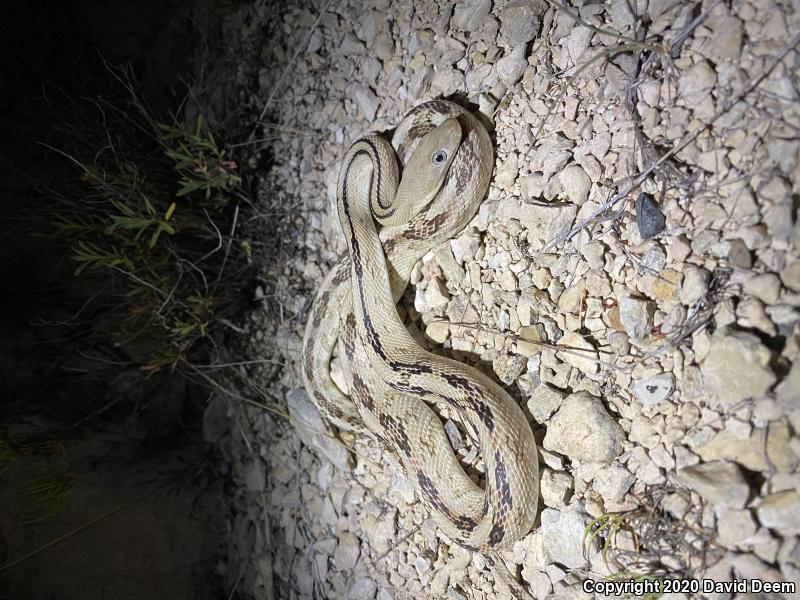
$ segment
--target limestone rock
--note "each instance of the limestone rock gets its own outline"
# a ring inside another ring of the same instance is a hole
[[[777,380],[769,365],[771,355],[770,351],[762,345],[758,337],[750,333],[717,329],[712,337],[709,351],[700,366],[704,380],[711,391],[715,393],[724,407],[731,407],[746,399],[762,397]]]
[[[543,443],[545,449],[566,455],[572,460],[586,460],[602,462],[609,462],[622,452],[622,444],[625,436],[621,427],[608,413],[600,400],[586,392],[579,392],[566,397],[557,413],[551,419]]]
[[[676,474],[679,481],[699,494],[713,505],[737,509],[744,508],[750,493],[750,489],[736,464],[728,461],[713,461],[679,469]]]

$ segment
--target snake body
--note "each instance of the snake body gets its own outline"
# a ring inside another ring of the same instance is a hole
[[[389,444],[400,459],[422,502],[443,532],[456,543],[488,555],[508,547],[531,529],[536,515],[538,492],[538,464],[534,438],[526,419],[516,402],[492,379],[472,367],[428,352],[418,345],[399,318],[395,304],[407,284],[413,265],[429,250],[457,233],[470,220],[487,189],[493,161],[492,147],[485,129],[473,115],[451,102],[435,101],[416,107],[396,130],[395,140],[404,169],[400,184],[393,146],[378,136],[366,136],[352,145],[345,156],[338,181],[337,208],[349,253],[325,279],[314,304],[304,339],[304,376],[307,389],[322,413],[339,428],[370,432]],[[471,481],[457,460],[439,418],[430,406],[448,405],[478,440],[485,465],[485,488]],[[346,367],[352,382],[349,398],[330,380],[329,365],[336,338],[342,336]],[[383,226],[378,233],[375,220]]]

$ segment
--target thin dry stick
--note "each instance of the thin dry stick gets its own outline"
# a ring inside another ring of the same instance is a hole
[[[567,240],[586,227],[598,217],[630,194],[634,189],[638,188],[651,173],[697,138],[701,132],[730,110],[733,106],[760,84],[772,71],[800,42],[800,35],[796,35],[782,53],[773,60],[769,67],[753,79],[738,92],[729,98],[722,108],[718,111],[705,123],[694,132],[688,134],[670,150],[649,166],[630,182],[620,191],[578,224],[565,233],[547,242],[537,254],[538,255]]]

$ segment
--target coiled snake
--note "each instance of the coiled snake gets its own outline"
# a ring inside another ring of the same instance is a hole
[[[433,520],[450,539],[464,547],[489,555],[507,548],[531,529],[536,515],[538,492],[538,464],[534,438],[521,408],[499,385],[475,368],[428,352],[418,345],[399,318],[395,304],[407,284],[413,265],[429,250],[456,234],[473,216],[488,187],[493,161],[492,145],[482,124],[462,107],[446,101],[432,101],[416,107],[403,119],[393,138],[405,170],[398,185],[398,168],[393,147],[381,137],[368,136],[355,142],[344,157],[337,189],[338,215],[350,252],[324,280],[311,311],[304,339],[304,376],[307,390],[322,413],[337,427],[374,434],[392,447]],[[449,406],[476,436],[485,464],[485,490],[475,484],[464,471],[453,452],[438,415],[430,408],[438,403]],[[330,380],[329,364],[338,335],[342,335],[345,368],[351,379],[350,399]],[[378,234],[374,219],[383,226]]]

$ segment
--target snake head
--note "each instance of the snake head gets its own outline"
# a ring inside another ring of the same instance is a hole
[[[414,151],[404,167],[402,177],[397,189],[394,206],[407,208],[409,217],[428,205],[440,190],[462,140],[462,127],[456,118],[448,118],[421,138]]]

